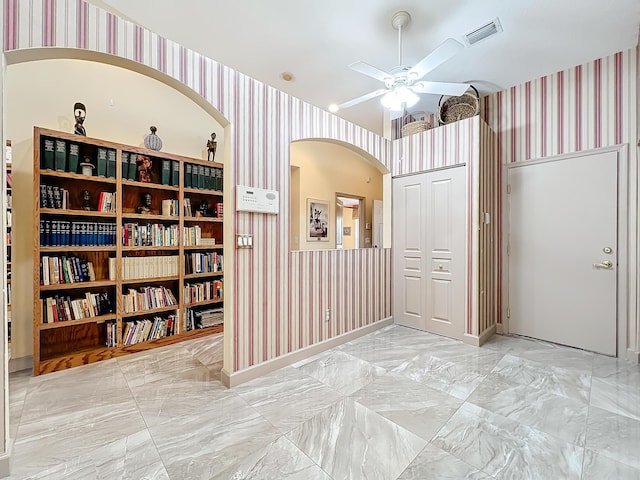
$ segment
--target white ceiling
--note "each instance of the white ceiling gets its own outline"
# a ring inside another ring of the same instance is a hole
[[[405,10],[411,14],[412,22],[404,32],[403,63],[412,65],[449,37],[461,40],[465,34],[499,16],[504,32],[465,50],[427,75],[427,80],[473,83],[484,95],[636,46],[640,21],[640,1],[636,0],[370,0],[235,0],[136,0],[90,0],[96,4],[228,66],[324,109],[331,103],[341,103],[379,88],[382,83],[347,68],[349,64],[361,60],[386,71],[397,65],[397,31],[390,25],[394,12]],[[378,98],[338,112],[341,117],[378,133],[383,134],[384,113]],[[421,103],[413,109],[436,110],[439,96],[424,95]],[[294,80],[288,83],[279,77],[282,72],[293,72]]]

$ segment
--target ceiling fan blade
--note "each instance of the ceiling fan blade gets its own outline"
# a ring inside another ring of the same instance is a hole
[[[338,105],[338,110],[341,110],[369,100],[384,94],[389,91],[386,89],[380,89],[369,93],[353,99]]]
[[[417,93],[423,93],[441,95],[459,96],[465,93],[469,88],[469,84],[456,83],[421,81],[416,83],[411,86],[412,90]]]
[[[349,69],[350,68],[358,72],[383,82],[388,78],[393,76],[381,70],[376,67],[362,61],[358,61],[349,65]]]
[[[416,75],[415,79],[419,79],[440,65],[448,60],[464,48],[463,44],[452,38],[448,38],[434,50],[421,60],[409,70],[409,75]]]

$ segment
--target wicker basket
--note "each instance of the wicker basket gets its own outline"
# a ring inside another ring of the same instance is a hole
[[[401,130],[402,132],[402,137],[405,137],[411,135],[429,130],[431,127],[430,123],[426,120],[429,114],[424,111],[418,111],[414,112],[408,113],[403,117],[403,123],[408,120],[412,120],[404,124]],[[415,115],[422,115],[423,119],[413,120]]]
[[[471,85],[470,86],[474,93],[467,92],[460,96],[452,96],[443,101],[445,95],[440,98],[438,113],[438,120],[440,125],[444,125],[475,116],[479,113],[480,105],[479,98],[479,94],[476,88]]]

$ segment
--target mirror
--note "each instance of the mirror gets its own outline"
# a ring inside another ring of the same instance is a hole
[[[290,199],[291,229],[290,245],[292,250],[305,250],[370,248],[374,246],[374,201],[382,203],[383,195],[383,174],[368,158],[345,145],[323,140],[304,140],[291,143]]]

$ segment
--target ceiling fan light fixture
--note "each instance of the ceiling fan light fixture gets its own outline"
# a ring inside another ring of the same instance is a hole
[[[394,111],[402,111],[403,107],[410,108],[414,106],[419,100],[419,96],[417,95],[411,90],[405,86],[403,86],[387,92],[381,99],[381,102],[384,107]]]

